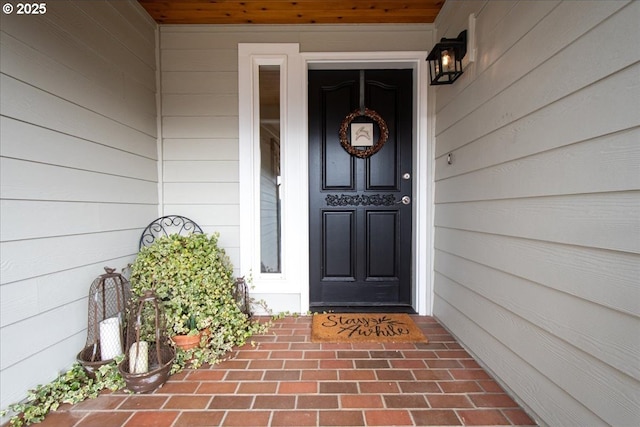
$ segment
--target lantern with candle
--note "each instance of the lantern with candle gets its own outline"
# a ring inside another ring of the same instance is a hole
[[[147,290],[141,297],[133,299],[128,310],[125,355],[124,359],[118,366],[120,374],[122,375],[129,390],[138,393],[152,392],[167,381],[175,358],[175,350],[170,344],[166,331],[164,310],[161,302],[152,290]]]
[[[117,272],[113,268],[105,267],[105,273],[96,278],[91,285],[88,300],[88,316],[87,339],[84,349],[80,351],[77,357],[78,362],[84,367],[89,376],[94,376],[94,371],[103,365],[111,362],[118,356],[123,354],[123,327],[126,305],[130,297],[130,285],[126,278]]]

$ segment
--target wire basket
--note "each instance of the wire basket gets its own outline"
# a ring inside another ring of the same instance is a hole
[[[161,302],[153,291],[147,290],[142,297],[133,300],[128,312],[125,357],[119,365],[119,372],[123,377],[129,390],[138,393],[145,393],[153,391],[164,384],[168,379],[175,357],[175,350],[169,343],[169,339],[166,332],[164,311]]]
[[[91,377],[95,376],[94,371],[103,365],[111,362],[118,356],[123,354],[124,347],[123,332],[124,327],[123,323],[127,302],[130,297],[130,285],[127,279],[112,268],[105,267],[105,272],[93,281],[90,288],[88,300],[88,316],[87,339],[85,347],[78,353],[77,359]]]

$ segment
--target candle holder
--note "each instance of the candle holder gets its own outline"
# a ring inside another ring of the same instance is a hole
[[[90,377],[95,378],[95,372],[100,366],[112,362],[114,358],[122,354],[124,349],[123,330],[123,324],[127,301],[130,299],[130,283],[120,274],[115,272],[113,268],[105,267],[105,273],[96,278],[91,285],[88,300],[88,316],[87,339],[85,347],[77,354],[77,359]]]
[[[148,290],[139,298],[133,300],[128,312],[125,357],[118,367],[120,373],[123,377],[129,390],[138,393],[148,393],[163,385],[167,380],[175,358],[175,350],[170,344],[166,331],[164,311],[160,301],[153,291]]]

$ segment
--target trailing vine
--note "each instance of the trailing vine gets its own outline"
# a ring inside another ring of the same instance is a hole
[[[62,404],[75,404],[90,398],[95,398],[105,389],[115,391],[123,388],[125,384],[118,371],[117,364],[123,359],[122,355],[109,364],[105,364],[95,371],[95,379],[88,376],[81,364],[75,363],[70,370],[62,374],[52,382],[44,385],[40,385],[28,392],[27,399],[23,402],[10,405],[7,409],[0,411],[0,416],[5,417],[9,412],[14,413],[9,423],[11,427],[18,427],[43,421],[46,415],[51,411],[55,411]]]

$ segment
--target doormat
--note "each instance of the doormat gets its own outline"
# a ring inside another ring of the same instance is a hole
[[[380,342],[399,343],[420,342],[424,343],[429,342],[420,329],[413,321],[409,315],[402,313],[332,313],[328,314],[317,314],[313,315],[311,338],[312,342]]]

